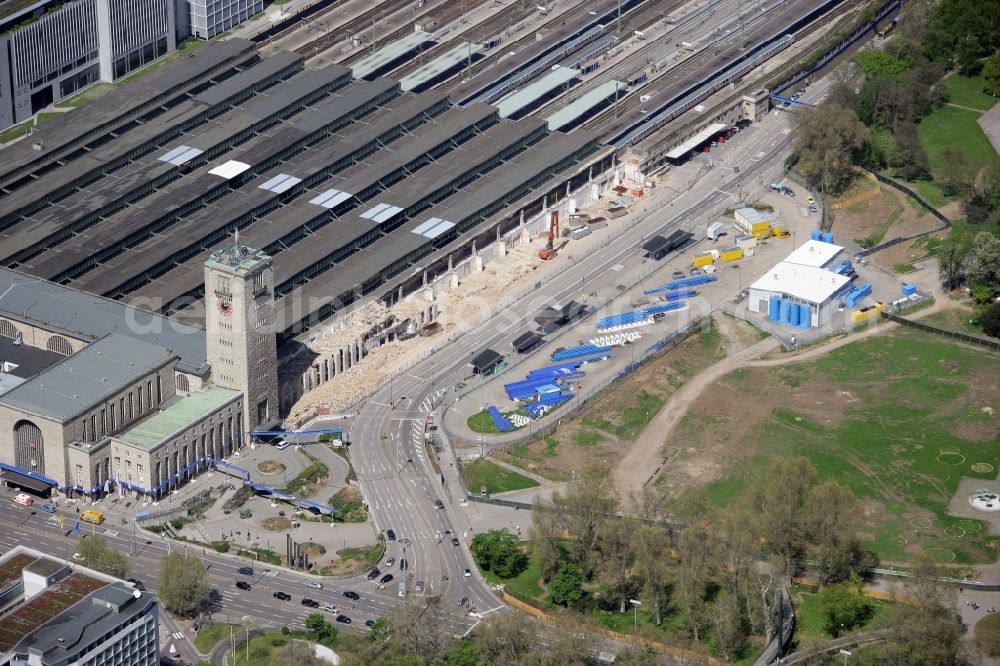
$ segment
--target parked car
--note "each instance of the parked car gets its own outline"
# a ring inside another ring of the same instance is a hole
[[[387,529],[386,533],[388,540],[392,541],[396,540],[396,535],[393,529]]]
[[[702,275],[705,272],[700,268],[696,267],[691,269],[690,274],[692,276]]]
[[[280,591],[273,593],[273,597],[279,600],[283,601],[287,601],[291,600],[291,595]]]
[[[336,621],[345,624],[351,624],[352,621],[350,617],[341,614],[336,617]]]
[[[289,444],[286,440],[278,439],[273,442],[277,450],[282,450],[288,448]]]
[[[672,277],[675,280],[679,280],[684,278],[685,274],[681,271],[678,270],[673,272]]]
[[[389,573],[390,574],[385,574],[380,580],[380,584],[385,584],[393,580],[393,574]]]
[[[809,204],[809,211],[812,213],[817,213],[818,209],[816,205],[815,204],[811,204],[810,206]]]
[[[304,606],[312,608],[318,608],[320,604],[316,601],[312,599],[308,598],[303,598],[300,603]]]
[[[238,570],[238,574],[248,576],[254,576],[254,570],[250,567],[240,567]]]
[[[47,513],[53,514],[56,513],[56,508],[48,504],[45,504],[41,506],[41,510]]]
[[[318,582],[308,582],[307,581],[306,586],[315,589],[323,589],[323,584]]]
[[[238,589],[249,591],[251,590],[251,584],[245,581],[237,581],[235,585]]]
[[[360,599],[360,595],[358,593],[351,591],[346,591],[342,593],[344,597],[354,600],[358,600]]]

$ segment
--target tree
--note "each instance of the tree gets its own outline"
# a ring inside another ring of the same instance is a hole
[[[83,558],[83,565],[114,577],[124,579],[130,575],[131,567],[127,558],[121,553],[99,538],[91,536],[84,536],[80,542],[78,551]]]
[[[332,648],[336,646],[338,632],[326,619],[324,615],[320,613],[310,613],[307,617],[305,623],[306,628],[313,634],[318,642],[325,646]]]
[[[938,248],[936,253],[938,260],[941,280],[946,288],[951,289],[964,277],[972,245],[972,238],[971,234],[952,229]]]
[[[969,285],[977,301],[984,302],[988,300],[1000,284],[1000,237],[986,231],[980,231],[974,236],[971,258],[967,272]]]
[[[626,515],[619,519],[606,522],[602,527],[599,538],[601,562],[603,568],[608,574],[612,582],[614,594],[617,598],[620,613],[625,613],[627,601],[636,588],[631,572],[635,559],[638,542],[637,538],[641,524],[634,516]]]
[[[491,572],[504,579],[515,577],[527,567],[528,559],[520,547],[515,536],[506,530],[496,529],[476,534],[472,541],[471,550],[478,564],[482,569]]]
[[[564,561],[559,564],[558,570],[549,583],[549,593],[554,604],[570,607],[577,603],[584,596],[582,587],[584,580],[581,568],[573,563]]]
[[[654,623],[658,625],[662,624],[664,612],[668,606],[672,590],[669,567],[664,554],[669,550],[669,538],[662,528],[646,526],[641,529],[638,536],[640,547],[638,554],[638,568],[643,581],[646,597],[650,604],[652,611]]]
[[[316,656],[313,646],[305,641],[293,640],[285,645],[277,649],[271,653],[269,662],[270,666],[327,666],[328,662]]]
[[[808,109],[800,113],[796,136],[795,149],[799,156],[798,168],[806,178],[820,187],[824,194],[834,194],[845,188],[853,178],[852,170],[854,157],[868,140],[868,131],[853,110],[825,103],[817,109]]]
[[[562,533],[564,529],[561,512],[557,511],[554,502],[550,499],[539,496],[535,500],[532,515],[532,553],[539,565],[544,580],[549,581],[555,574],[563,557],[563,552],[561,544],[564,539]]]
[[[1000,51],[997,51],[986,60],[982,71],[982,75],[984,79],[984,92],[995,97],[1000,96]]]
[[[872,616],[872,608],[870,602],[861,593],[862,584],[859,578],[852,582],[825,586],[819,593],[817,599],[822,610],[825,630],[831,635],[835,637],[865,623]]]
[[[160,582],[158,591],[161,602],[166,609],[177,614],[189,614],[199,610],[209,599],[210,589],[206,570],[201,560],[193,555],[189,555],[183,552],[175,551],[164,556],[160,562]]]
[[[400,649],[401,653],[417,657],[427,664],[441,664],[448,653],[454,637],[450,628],[451,622],[441,620],[447,618],[447,610],[441,611],[445,618],[434,618],[431,622],[424,618],[430,608],[437,603],[437,598],[432,598],[426,603],[415,597],[407,597],[405,601],[392,607],[387,615],[390,631],[391,640]]]
[[[779,560],[776,564],[786,575],[800,563],[806,548],[805,536],[799,526],[801,511],[807,501],[810,490],[817,484],[816,471],[805,458],[791,458],[775,461],[751,489],[749,494],[750,514],[756,517],[755,531]]]
[[[821,582],[846,579],[859,561],[856,533],[859,510],[858,503],[851,491],[831,479],[812,488],[801,511],[801,517],[805,533],[810,544],[809,552],[819,573]]]
[[[580,566],[583,571],[589,573],[592,563],[589,558],[596,552],[597,541],[601,526],[614,514],[618,507],[618,495],[609,469],[596,465],[589,465],[582,473],[580,481],[572,485],[566,495],[553,494],[552,499],[557,509],[561,510],[563,521],[567,529],[574,537],[570,543],[571,559]]]
[[[1000,337],[1000,303],[994,303],[986,308],[979,317],[979,322],[982,326],[985,334],[994,337]]]
[[[508,666],[512,664],[523,664],[532,653],[538,641],[538,625],[528,617],[520,613],[496,613],[489,616],[488,620],[480,625],[478,642],[479,646],[480,666]]]
[[[477,642],[470,638],[463,638],[453,648],[444,662],[445,666],[478,666],[479,660],[479,648]]]

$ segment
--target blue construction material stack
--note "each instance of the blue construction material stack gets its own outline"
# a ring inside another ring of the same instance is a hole
[[[504,386],[508,398],[514,401],[532,400],[539,395],[540,388],[546,386],[583,378],[586,374],[578,371],[579,365],[590,360],[595,360],[608,357],[606,355],[593,358],[578,359],[569,363],[537,369],[529,372],[525,380],[509,383]]]
[[[833,244],[834,240],[833,238],[833,234],[828,232],[823,232],[821,235],[821,241],[825,243]]]
[[[846,298],[847,307],[853,307],[865,297],[873,292],[870,283],[865,283],[849,292]]]
[[[810,239],[814,241],[821,241],[821,231],[817,229],[813,229],[810,233]]]
[[[658,288],[644,291],[644,295],[650,295],[687,287],[691,287],[715,281],[717,277],[713,275],[700,275],[672,282]]]
[[[609,346],[600,346],[589,344],[581,346],[563,349],[552,353],[551,360],[556,361],[562,361],[585,357],[591,357],[597,355],[610,354],[612,348]]]
[[[840,275],[845,275],[851,271],[853,267],[853,264],[851,260],[847,260],[838,264],[833,268],[833,272]]]
[[[917,291],[917,285],[909,283],[904,283],[902,287],[902,296],[909,296],[915,294]]]
[[[685,290],[681,291],[670,292],[662,296],[663,300],[668,301],[673,301],[687,298],[695,296],[697,292],[693,290]]]
[[[572,398],[574,394],[568,393],[563,394],[547,396],[537,401],[529,403],[524,406],[525,410],[531,418],[537,418],[542,415],[545,411],[565,402]]]
[[[528,379],[545,378],[549,378],[553,380],[574,378],[573,375],[583,375],[577,372],[579,361],[572,362],[553,366],[549,366],[530,371],[527,376]]]
[[[655,315],[682,308],[686,306],[686,301],[680,300],[676,300],[661,305],[653,306],[640,310],[626,312],[616,315],[607,316],[598,321],[595,325],[597,329],[603,329],[634,324],[644,321],[651,318]]]
[[[501,415],[496,407],[492,405],[487,407],[487,411],[491,417],[499,432],[511,431],[515,429],[512,423],[506,418]]]

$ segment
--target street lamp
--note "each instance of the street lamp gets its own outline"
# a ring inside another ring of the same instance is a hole
[[[840,649],[838,653],[844,656],[844,662],[845,666],[847,665],[849,656],[852,656],[852,652],[848,650],[844,649]]]
[[[638,646],[637,639],[637,608],[642,605],[640,600],[633,599],[629,599],[629,603],[633,606],[634,616],[634,641],[635,645],[634,647],[635,651],[633,654],[634,658],[634,662],[637,661],[637,650]]]

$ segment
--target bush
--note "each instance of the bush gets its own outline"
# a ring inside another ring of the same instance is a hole
[[[216,552],[221,553],[227,553],[230,548],[230,543],[227,541],[213,541],[211,545]]]
[[[288,640],[280,636],[272,636],[270,639],[270,645],[275,648],[282,647],[287,644]]]
[[[983,311],[979,318],[979,323],[982,325],[984,333],[993,337],[1000,337],[1000,302],[991,305]]]

